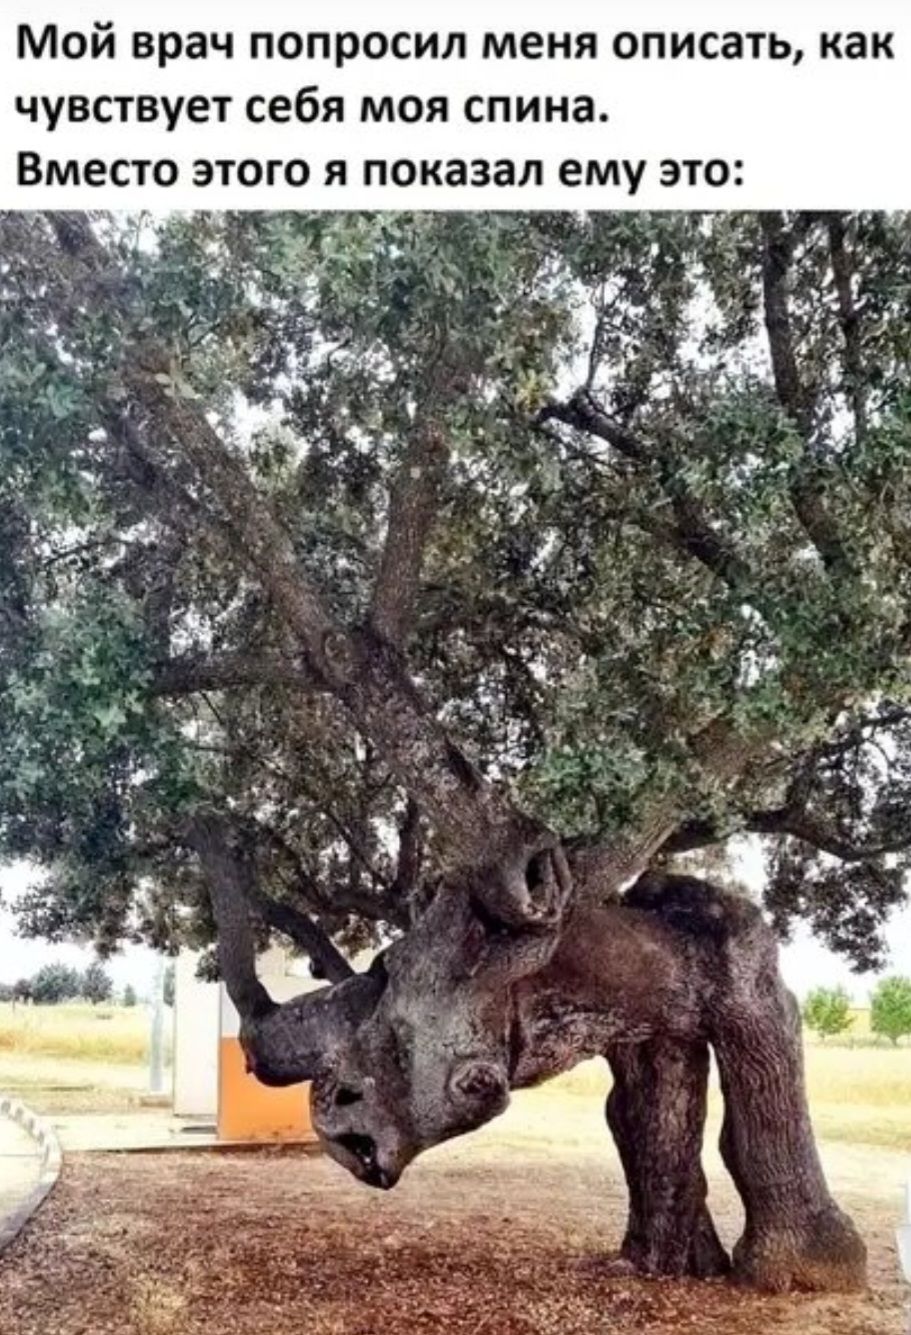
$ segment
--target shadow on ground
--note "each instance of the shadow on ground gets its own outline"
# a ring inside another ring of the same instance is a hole
[[[663,1335],[683,1331],[711,1335],[899,1335],[905,1327],[892,1236],[905,1164],[900,1153],[870,1148],[826,1147],[827,1166],[837,1194],[858,1220],[871,1246],[872,1293],[848,1298],[761,1297],[720,1284],[644,1283],[607,1277],[602,1260],[619,1239],[624,1209],[623,1183],[596,1108],[568,1116],[560,1150],[540,1140],[542,1119],[551,1138],[559,1128],[541,1106],[540,1118],[516,1113],[477,1136],[427,1155],[389,1195],[359,1186],[333,1164],[291,1150],[225,1155],[72,1154],[55,1194],[0,1264],[0,1330],[6,1335],[285,1335],[580,1335]],[[710,1157],[713,1206],[729,1241],[740,1228],[736,1199]]]

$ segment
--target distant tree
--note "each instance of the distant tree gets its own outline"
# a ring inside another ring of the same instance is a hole
[[[31,980],[23,978],[17,981],[13,987],[13,1001],[29,1001],[33,1000],[32,984]]]
[[[0,982],[0,1003],[8,1003],[15,1000],[15,990],[13,984],[4,983]]]
[[[902,1036],[911,1034],[911,978],[894,976],[880,981],[871,995],[871,1025],[873,1032],[888,1037],[894,1046]]]
[[[51,963],[40,968],[30,981],[32,1000],[40,1004],[55,1004],[80,996],[82,989],[82,976],[78,970],[70,966],[59,963]]]
[[[124,987],[122,1000],[125,1007],[134,1007],[137,1003],[137,995],[135,989],[130,983]]]
[[[808,994],[803,1007],[803,1017],[807,1026],[818,1034],[823,1039],[840,1033],[849,1028],[853,1021],[850,1015],[850,998],[844,987],[838,986],[831,988],[821,987],[814,989]]]
[[[94,1005],[108,1000],[112,997],[113,987],[112,980],[99,961],[95,960],[86,969],[82,976],[81,987],[81,995]]]
[[[163,1001],[166,1006],[173,1007],[175,1003],[175,967],[172,961],[166,967],[163,977]]]

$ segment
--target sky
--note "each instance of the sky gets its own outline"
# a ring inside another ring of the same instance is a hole
[[[54,944],[17,936],[15,919],[8,906],[30,881],[31,872],[26,863],[20,863],[0,870],[0,982],[15,983],[18,979],[30,976],[46,963],[59,962],[83,969],[95,958],[92,949],[74,944]],[[129,946],[105,963],[105,968],[113,980],[115,991],[120,992],[129,983],[141,998],[147,994],[153,979],[157,960],[156,953],[148,948]]]
[[[16,933],[15,920],[8,907],[28,881],[30,872],[25,863],[0,871],[0,982],[12,982],[32,974],[45,963],[60,961],[83,969],[94,958],[91,949],[73,944],[61,945],[20,938]],[[781,952],[782,972],[789,986],[801,997],[815,986],[845,985],[856,1005],[864,1005],[876,980],[874,975],[853,973],[847,963],[813,938],[803,925]],[[153,951],[142,947],[128,946],[105,965],[118,991],[130,983],[141,997],[148,993],[154,974],[157,957]],[[911,977],[911,907],[911,903],[892,915],[885,932],[889,953],[885,973],[898,973]],[[741,853],[738,871],[753,891],[760,889],[762,877],[761,863],[757,848],[746,846]]]

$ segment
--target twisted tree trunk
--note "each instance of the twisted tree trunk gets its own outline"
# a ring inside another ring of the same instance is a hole
[[[725,1108],[720,1150],[746,1210],[746,1227],[733,1252],[734,1277],[765,1290],[854,1290],[866,1284],[866,1249],[851,1220],[839,1209],[829,1193],[816,1148],[806,1097],[799,1009],[779,974],[777,942],[756,907],[693,878],[645,877],[627,896],[629,903],[648,907],[696,946],[689,962],[700,998],[699,1038],[689,1042],[661,1039],[608,1054],[617,1084],[608,1102],[608,1119],[616,1138],[630,1193],[630,1218],[622,1253],[648,1274],[712,1273],[720,1247],[706,1207],[700,1156],[710,1041],[718,1063]]]
[[[866,1251],[850,1220],[837,1206],[828,1191],[814,1139],[805,1092],[800,1014],[794,997],[783,987],[771,947],[758,934],[729,970],[726,1003],[716,1015],[712,1034],[726,1107],[720,1149],[747,1211],[745,1231],[734,1252],[735,1273],[743,1280],[766,1290],[857,1288],[865,1283]]]
[[[221,968],[242,1018],[241,1036],[251,1068],[266,1084],[311,1080],[314,1124],[328,1152],[365,1182],[389,1189],[421,1150],[487,1122],[505,1108],[509,1090],[539,1082],[594,1054],[608,1057],[616,1081],[606,1109],[630,1190],[630,1214],[620,1257],[645,1275],[722,1275],[729,1265],[708,1211],[701,1160],[710,1042],[717,1053],[726,1105],[723,1153],[746,1208],[746,1230],[733,1255],[736,1275],[763,1288],[854,1289],[864,1282],[865,1250],[851,1223],[830,1198],[814,1147],[805,1096],[797,1012],[778,975],[775,938],[754,905],[692,878],[642,877],[622,903],[605,907],[579,901],[546,930],[510,927],[496,920],[468,886],[443,886],[408,933],[383,952],[370,972],[276,1006],[256,979],[246,904],[257,902],[252,869],[219,819],[199,817],[188,831],[210,883],[219,928]],[[538,873],[546,879],[557,874],[546,858]]]
[[[699,1155],[705,1107],[706,1043],[716,1049],[727,1103],[723,1151],[747,1210],[747,1228],[734,1256],[737,1273],[766,1287],[852,1287],[863,1281],[863,1246],[828,1194],[811,1137],[794,1011],[777,975],[773,940],[756,912],[697,882],[638,885],[626,908],[604,911],[596,902],[643,869],[683,815],[662,791],[627,843],[592,855],[599,890],[587,901],[580,858],[574,886],[560,838],[520,811],[456,747],[409,674],[402,649],[413,611],[446,435],[445,401],[463,390],[451,368],[429,387],[390,502],[390,529],[366,625],[343,627],[299,563],[295,543],[198,403],[175,392],[168,349],[127,328],[120,382],[103,406],[111,443],[221,536],[263,586],[296,647],[309,685],[332,695],[425,813],[460,871],[454,892],[442,894],[373,973],[276,1007],[256,978],[244,899],[253,902],[248,873],[212,826],[197,827],[190,840],[207,869],[219,926],[222,970],[242,1017],[241,1034],[253,1071],[274,1083],[314,1078],[314,1118],[329,1151],[366,1181],[391,1187],[415,1153],[480,1124],[502,1109],[507,1089],[551,1075],[584,1056],[607,1053],[617,1078],[608,1111],[630,1187],[631,1213],[623,1254],[652,1273],[718,1273],[725,1261],[707,1210]],[[738,591],[750,576],[661,458],[653,458],[583,395],[558,417],[606,439],[667,490],[676,545]],[[768,223],[764,282],[773,366],[780,399],[804,435],[807,409],[788,345],[787,252],[777,223]],[[107,273],[109,257],[84,216],[58,213],[49,219],[72,274],[103,311],[118,306]],[[745,735],[720,718],[689,738],[694,757],[718,785],[730,785],[772,738]],[[816,487],[795,488],[794,508],[831,571],[842,570],[845,556]]]
[[[705,1278],[727,1274],[731,1262],[719,1240],[706,1203],[707,1185],[701,1162],[709,1062],[708,1046],[702,1041],[658,1038],[638,1045],[618,1045],[607,1052],[614,1082],[606,1107],[607,1120],[617,1146],[629,1193],[629,1217],[620,1255],[638,1274]]]

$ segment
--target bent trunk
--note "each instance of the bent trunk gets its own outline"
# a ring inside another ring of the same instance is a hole
[[[280,1005],[273,1003],[270,1011],[251,1020],[244,1018],[241,1022],[240,1038],[249,1071],[262,1083],[271,1086],[284,1086],[316,1079],[371,1012],[382,992],[384,983],[380,971],[353,976],[340,983],[304,994]]]
[[[850,1219],[837,1207],[827,1187],[814,1140],[805,1093],[800,1015],[794,998],[786,991],[776,973],[758,977],[748,997],[739,989],[718,1017],[714,1042],[726,1106],[720,1146],[723,1158],[742,1198],[746,1213],[746,1229],[734,1252],[735,1274],[744,1281],[770,1291],[856,1289],[865,1284],[866,1250]]]
[[[608,1056],[616,1082],[606,1110],[630,1190],[630,1217],[621,1255],[646,1274],[719,1274],[726,1262],[707,1209],[700,1155],[705,1109],[708,1043],[715,1047],[726,1108],[722,1151],[746,1211],[746,1229],[733,1254],[735,1275],[766,1290],[811,1289],[848,1292],[864,1286],[866,1250],[851,1221],[831,1199],[816,1153],[804,1086],[799,1016],[779,976],[776,939],[755,905],[691,877],[643,877],[619,907],[574,913],[547,968],[521,983],[519,1005],[523,1046],[516,1068],[517,1084],[534,1083],[598,1052]]]
[[[607,1055],[616,1081],[606,1109],[630,1190],[630,1216],[621,1256],[645,1274],[706,1276],[724,1273],[728,1263],[708,1212],[700,1155],[705,1116],[709,1042],[716,1048],[726,1106],[722,1152],[746,1208],[746,1230],[733,1255],[736,1275],[763,1288],[853,1289],[864,1283],[865,1250],[851,1223],[830,1198],[816,1154],[804,1090],[798,1017],[779,976],[775,938],[754,905],[692,878],[642,877],[623,903],[604,908],[578,903],[547,931],[508,930],[467,887],[443,886],[407,935],[387,949],[372,971],[276,1007],[256,978],[247,905],[254,890],[252,869],[218,818],[200,818],[189,836],[206,870],[219,927],[221,967],[242,1019],[241,1037],[252,1071],[267,1084],[313,1080],[313,1122],[328,1152],[368,1183],[389,1188],[420,1151],[482,1124],[504,1109],[507,1089],[539,1082],[591,1055]],[[538,875],[555,883],[560,871],[545,857]]]
[[[657,1039],[638,1045],[617,1045],[606,1054],[615,1080],[606,1107],[607,1120],[617,1146],[629,1193],[629,1217],[620,1255],[640,1274],[661,1276],[710,1278],[728,1273],[731,1263],[719,1240],[706,1203],[707,1185],[701,1162],[709,1065],[708,1048],[704,1042]]]

